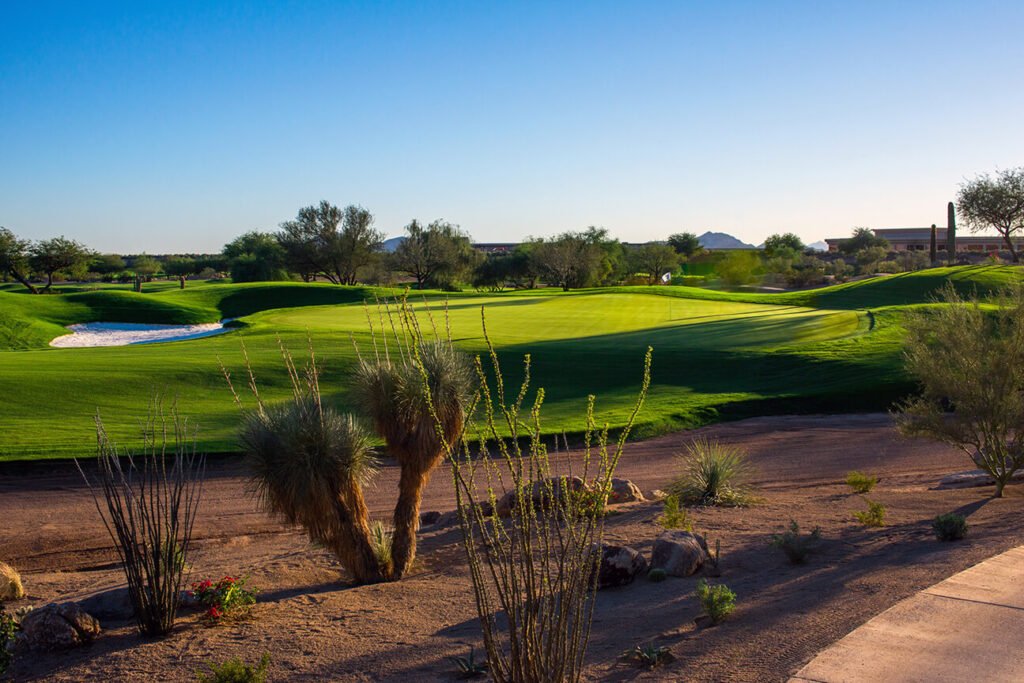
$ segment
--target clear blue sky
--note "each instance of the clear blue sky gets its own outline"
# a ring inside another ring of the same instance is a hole
[[[0,224],[33,239],[64,233],[106,252],[214,251],[246,229],[270,229],[319,199],[365,205],[390,236],[412,219],[447,218],[481,241],[501,241],[600,224],[627,242],[660,239],[675,231],[722,230],[755,243],[771,232],[794,230],[808,241],[848,233],[856,224],[877,227],[941,223],[959,182],[977,173],[1024,164],[1024,2],[958,2],[441,2],[375,3],[57,2],[4,0],[0,6]]]

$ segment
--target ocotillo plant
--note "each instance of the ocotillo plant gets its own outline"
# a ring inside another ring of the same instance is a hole
[[[946,245],[948,260],[951,265],[956,263],[957,257],[956,232],[955,215],[955,206],[953,202],[949,202],[947,208],[947,236]]]
[[[154,401],[143,429],[143,451],[134,455],[123,453],[123,462],[116,446],[108,437],[101,421],[97,416],[99,486],[95,489],[80,465],[76,464],[92,493],[98,511],[112,539],[124,569],[135,618],[141,632],[148,636],[163,636],[172,630],[178,606],[192,540],[192,531],[201,498],[205,459],[196,452],[194,432],[173,407],[169,416],[164,413],[158,401]]]
[[[423,314],[429,319],[433,334],[432,340],[426,337],[413,307],[405,298],[389,304],[377,302],[378,328],[367,309],[374,350],[373,356],[361,354],[353,376],[353,388],[372,420],[376,432],[385,440],[388,449],[400,466],[399,496],[394,513],[391,551],[394,579],[401,578],[409,569],[415,556],[416,538],[422,492],[432,472],[444,456],[444,442],[454,442],[463,430],[466,406],[475,388],[475,378],[469,357],[454,347],[445,313],[445,336],[439,332],[429,308],[424,303]],[[435,431],[435,418],[440,421],[441,431]],[[385,313],[390,324],[390,332],[385,327]],[[432,404],[428,406],[428,390]]]
[[[488,348],[488,369],[479,356],[475,361],[479,389],[470,408],[467,429],[456,441],[443,440],[455,483],[456,501],[490,673],[496,683],[579,681],[590,635],[606,503],[613,476],[632,425],[644,401],[650,381],[651,349],[647,350],[637,403],[616,443],[610,447],[608,429],[595,424],[593,395],[588,399],[584,421],[584,449],[578,454],[553,461],[541,437],[541,411],[544,389],[537,389],[531,406],[527,401],[530,385],[530,357],[524,358],[524,379],[513,399],[506,399],[502,370],[484,325],[484,335]],[[434,410],[437,434],[445,432],[440,412]],[[472,446],[465,433],[475,434]]]

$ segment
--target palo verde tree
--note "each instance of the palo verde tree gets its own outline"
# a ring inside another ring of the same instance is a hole
[[[405,228],[406,236],[391,255],[390,262],[394,270],[415,278],[417,288],[434,287],[445,288],[452,287],[468,278],[482,256],[473,247],[470,237],[457,226],[442,220],[436,220],[425,226],[414,219]]]
[[[29,281],[30,244],[28,240],[21,240],[5,227],[0,227],[0,274],[12,278],[20,283],[33,293],[37,293],[37,288]]]
[[[905,355],[907,368],[920,382],[922,394],[905,402],[895,417],[903,434],[937,439],[964,451],[975,464],[995,480],[995,497],[1001,497],[1005,486],[1024,464],[1024,354],[1024,293],[1019,289],[996,296],[990,304],[983,304],[975,298],[962,298],[951,285],[942,292],[939,304],[908,313]]]
[[[55,275],[60,274],[70,277],[83,274],[85,268],[93,256],[93,252],[77,241],[60,236],[55,238],[38,242],[30,247],[30,264],[33,269],[46,277],[46,285],[44,291],[50,290]]]
[[[983,174],[961,185],[958,195],[957,208],[963,221],[971,232],[993,229],[1002,237],[1014,263],[1020,262],[1020,257],[1014,242],[1017,236],[1024,231],[1024,167],[997,172],[995,175]]]
[[[599,278],[605,253],[601,246],[585,232],[566,232],[556,237],[538,241],[532,247],[531,255],[543,280],[549,284],[561,287],[565,291],[575,288],[587,286]]]

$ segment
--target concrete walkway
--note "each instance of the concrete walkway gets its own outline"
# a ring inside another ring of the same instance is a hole
[[[978,564],[901,602],[867,622],[819,654],[791,679],[790,683],[885,683],[987,681],[1024,681],[1024,576],[1024,545]]]

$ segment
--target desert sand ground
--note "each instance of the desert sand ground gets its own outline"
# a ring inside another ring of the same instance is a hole
[[[971,468],[965,456],[937,443],[899,439],[887,415],[761,417],[629,444],[618,472],[645,491],[666,486],[676,470],[675,454],[698,434],[743,446],[752,459],[763,503],[750,509],[692,509],[696,528],[721,541],[723,581],[738,594],[738,609],[728,621],[714,628],[695,628],[699,608],[692,594],[697,578],[637,583],[599,592],[586,676],[593,680],[784,681],[820,650],[896,602],[975,563],[1024,542],[1024,485],[1010,486],[1004,499],[991,500],[991,488],[933,490],[941,475]],[[191,680],[206,662],[272,653],[271,680],[423,681],[455,679],[449,658],[480,646],[480,635],[456,526],[427,527],[421,531],[418,566],[412,575],[395,584],[349,587],[329,555],[310,546],[301,533],[259,513],[245,489],[244,468],[237,458],[211,459],[192,561],[194,579],[241,573],[262,592],[249,619],[209,628],[188,614],[168,639],[142,640],[130,623],[109,626],[94,645],[62,653],[24,657],[11,669],[15,680]],[[69,464],[6,464],[0,471],[1,558],[22,570],[29,604],[72,599],[124,584],[109,538],[77,473]],[[657,532],[658,503],[629,504],[608,518],[606,539],[649,551]],[[820,526],[825,541],[806,566],[794,566],[766,542],[793,518],[805,529]],[[887,527],[867,530],[851,519],[865,504],[841,482],[852,468],[878,474],[882,478],[872,497],[888,506]],[[649,673],[619,662],[622,651],[649,642],[669,647],[677,661]],[[971,532],[963,542],[939,543],[931,536],[930,519],[948,510],[968,514]],[[368,495],[375,516],[386,517],[393,503],[398,469],[385,464]],[[425,493],[423,511],[453,508],[452,485],[445,469],[438,470]]]

